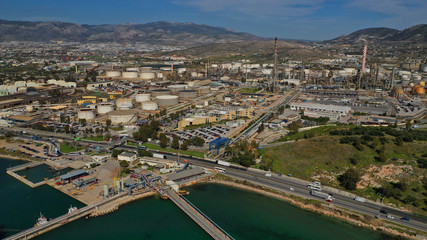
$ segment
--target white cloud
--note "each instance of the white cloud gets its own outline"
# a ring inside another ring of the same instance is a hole
[[[321,8],[322,4],[325,0],[298,0],[300,1],[290,0],[214,0],[175,0],[174,4],[186,5],[195,7],[202,11],[207,12],[229,11],[239,13],[257,18],[265,16],[276,16],[287,17],[306,16],[315,12]]]

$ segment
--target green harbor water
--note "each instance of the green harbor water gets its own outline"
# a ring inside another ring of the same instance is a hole
[[[285,202],[255,193],[217,184],[201,184],[188,188],[191,194],[186,197],[236,239],[338,239],[353,239],[368,240],[393,239],[381,233],[358,227],[324,216],[302,210]],[[132,202],[120,207],[118,211],[100,217],[87,219],[80,219],[40,236],[36,239],[82,239],[101,239],[105,240],[114,239],[211,239],[198,225],[169,200],[163,200],[156,197],[151,197]],[[1,159],[0,164],[2,170],[0,177],[1,184],[0,189],[8,201],[3,200],[0,224],[5,229],[22,229],[33,225],[40,210],[48,217],[54,217],[63,214],[70,204],[80,207],[84,205],[47,186],[32,189],[6,174],[5,168],[14,160]],[[11,231],[6,231],[6,235],[10,235]]]
[[[72,170],[72,168],[65,168],[60,170],[56,170],[52,169],[49,165],[45,164],[43,164],[38,166],[31,168],[18,171],[16,173],[21,176],[25,176],[27,177],[25,178],[34,183],[40,182],[44,180],[46,178],[51,178],[62,175]]]

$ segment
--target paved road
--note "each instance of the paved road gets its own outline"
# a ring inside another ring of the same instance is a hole
[[[427,232],[427,220],[409,213],[382,205],[381,204],[368,201],[364,203],[354,201],[354,196],[348,193],[345,194],[339,190],[330,188],[331,191],[336,199],[333,203],[337,206],[349,209],[373,216],[378,216],[380,210],[383,210],[395,217],[395,219],[386,218],[384,214],[380,215],[380,217],[388,221],[394,222],[399,224],[426,232]],[[301,196],[302,197],[314,199],[321,199],[314,196],[310,195],[309,190],[306,186],[308,182],[303,180],[285,176],[274,175],[271,177],[266,177],[264,172],[259,172],[254,170],[244,171],[229,167],[221,166],[227,170],[225,175],[272,188],[285,192]],[[213,168],[218,165],[213,162],[206,160],[181,156],[181,159],[188,159],[191,163],[210,168]],[[163,153],[171,160],[177,160],[176,154]],[[95,144],[106,147],[111,145],[105,142],[99,142]],[[119,148],[133,151],[137,149],[130,147],[121,147]],[[404,217],[408,217],[410,221],[400,220]],[[294,191],[289,190],[292,187]],[[58,137],[52,136],[54,138]]]

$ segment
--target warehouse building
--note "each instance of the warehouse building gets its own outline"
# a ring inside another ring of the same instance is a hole
[[[302,110],[321,111],[329,112],[333,112],[343,114],[347,114],[351,111],[351,107],[344,106],[330,105],[313,103],[301,102],[295,102],[297,103],[292,103],[290,106],[291,110],[297,111]]]

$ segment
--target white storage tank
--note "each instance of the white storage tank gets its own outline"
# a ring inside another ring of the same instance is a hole
[[[149,94],[136,94],[135,97],[135,101],[138,102],[146,102],[151,100],[151,95]]]
[[[168,106],[175,105],[179,103],[179,99],[178,96],[172,95],[164,95],[162,96],[157,96],[156,98],[159,105],[160,106]]]
[[[78,119],[83,119],[90,120],[95,119],[95,114],[93,110],[94,109],[88,108],[81,108],[80,110],[79,108],[78,115]]]
[[[142,105],[142,109],[145,110],[149,111],[153,111],[158,109],[158,104],[154,102],[143,102]]]
[[[177,71],[180,75],[181,74],[187,71],[187,69],[185,68],[178,68]]]
[[[106,76],[109,77],[121,77],[121,75],[122,75],[120,71],[106,71]]]
[[[118,108],[123,109],[129,109],[133,107],[132,99],[127,99],[123,98],[121,99],[117,99],[116,104]]]
[[[181,90],[180,92],[179,90],[178,96],[181,98],[189,99],[192,98],[197,98],[198,96],[198,92],[195,90]]]
[[[155,90],[151,90],[151,96],[154,98],[158,96],[166,95],[170,95],[171,93],[172,92],[168,89],[153,89]]]
[[[138,72],[134,71],[132,72],[123,72],[122,74],[123,78],[133,79],[138,78]]]
[[[113,125],[122,124],[132,123],[137,121],[138,120],[138,116],[135,110],[117,110],[115,111],[114,111],[107,113],[108,117],[111,121]]]
[[[173,69],[170,67],[161,67],[160,70],[165,71],[170,71]]]
[[[145,72],[141,72],[140,75],[141,79],[146,80],[150,80],[156,78],[156,74],[154,72],[144,71]]]
[[[105,114],[114,110],[113,105],[110,103],[100,103],[102,104],[98,104],[98,109],[97,109],[99,114]]]
[[[131,68],[127,68],[126,71],[131,72],[138,72],[141,70],[137,67],[129,67]]]
[[[187,89],[188,85],[186,84],[176,84],[174,85],[170,85],[169,84],[168,89],[170,89],[172,93],[178,93],[179,91]]]

